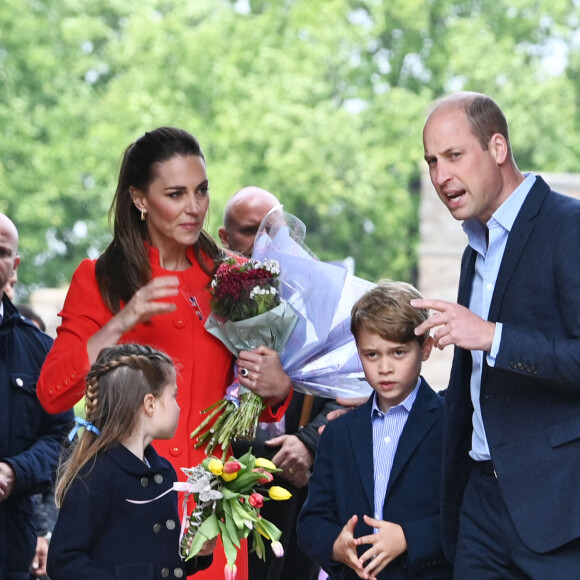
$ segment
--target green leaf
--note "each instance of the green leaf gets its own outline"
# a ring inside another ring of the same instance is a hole
[[[232,482],[225,482],[221,490],[224,496],[224,498],[229,499],[239,498],[240,494],[236,492],[234,492],[229,488],[227,484],[231,483],[236,480],[232,480]]]
[[[228,482],[225,487],[232,492],[239,493],[246,493],[251,494],[255,485],[257,484],[257,480],[261,478],[261,474],[250,470],[245,472],[238,476],[235,480]]]
[[[260,518],[256,524],[259,530],[263,532],[265,536],[273,541],[279,540],[282,534],[280,529],[274,524],[268,520],[264,518]]]
[[[206,518],[201,525],[198,531],[205,535],[209,539],[213,538],[217,536],[219,532],[218,523],[219,521],[215,514],[212,514]]]
[[[221,538],[228,565],[229,565],[232,569],[237,557],[237,550],[235,545],[229,535],[229,532],[225,523],[221,521],[217,521],[219,526],[221,534]]]
[[[214,538],[219,534],[220,530],[218,524],[218,520],[214,513],[206,518],[196,532],[193,539],[187,558],[187,560],[197,555],[205,542],[206,541]]]
[[[240,518],[249,520],[253,522],[258,521],[258,517],[253,507],[252,509],[251,506],[245,507],[239,502],[232,502],[232,506],[233,510],[236,510]]]
[[[225,518],[224,518],[227,530],[228,530],[229,536],[232,541],[238,549],[240,546],[240,538],[244,537],[243,528],[238,528],[235,523],[233,517],[227,517],[227,513]]]
[[[242,529],[245,525],[242,519],[239,515],[237,511],[232,507],[233,502],[231,502],[228,500],[223,500],[223,506],[226,517],[231,517],[233,520],[237,528]]]
[[[252,548],[260,559],[265,560],[265,546],[260,532],[256,529],[253,530]]]
[[[199,552],[207,539],[202,534],[196,533],[193,538],[186,560],[188,560],[196,556]]]

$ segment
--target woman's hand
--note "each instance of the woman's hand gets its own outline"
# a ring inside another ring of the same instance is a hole
[[[131,330],[138,324],[147,322],[154,316],[175,311],[177,306],[173,303],[160,301],[161,299],[177,295],[179,292],[179,279],[175,276],[166,276],[153,279],[137,291],[126,305],[115,316],[123,334]]]
[[[280,405],[289,395],[292,387],[290,379],[283,369],[278,352],[265,346],[261,346],[251,351],[241,351],[237,362],[239,371],[238,376],[241,385],[259,395],[272,406]]]
[[[115,345],[123,335],[133,329],[137,324],[146,323],[154,316],[175,311],[177,306],[173,303],[161,300],[165,298],[178,295],[179,291],[179,280],[177,276],[165,276],[153,279],[138,290],[124,307],[94,335],[87,341],[87,353],[91,364],[95,361],[99,353],[103,348]]]

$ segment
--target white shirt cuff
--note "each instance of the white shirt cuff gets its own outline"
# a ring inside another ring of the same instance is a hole
[[[502,323],[496,323],[495,331],[491,349],[486,358],[488,366],[494,367],[497,356],[499,352],[501,340],[502,332]]]

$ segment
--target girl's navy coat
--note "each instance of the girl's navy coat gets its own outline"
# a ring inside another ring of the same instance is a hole
[[[388,484],[383,512],[383,520],[398,523],[403,528],[409,549],[384,569],[378,576],[379,580],[426,579],[451,579],[451,569],[443,555],[440,536],[440,484],[444,401],[422,378],[419,391],[400,438]],[[354,513],[360,517],[354,532],[356,537],[372,534],[372,529],[363,522],[363,515],[374,515],[373,439],[371,417],[372,397],[364,405],[327,424],[320,440],[313,473],[309,483],[309,494],[298,521],[298,540],[301,547],[312,559],[320,563],[333,579],[358,579],[357,573],[332,559],[333,545],[344,526]],[[371,546],[359,547],[359,556]]]
[[[126,500],[152,500],[173,486],[176,476],[175,469],[150,446],[144,452],[150,468],[121,444],[99,456],[82,470],[82,476],[74,481],[63,502],[52,537],[48,561],[48,574],[52,580],[142,580],[183,578],[209,566],[212,560],[211,556],[195,558],[187,562],[182,561],[179,555],[180,520],[177,507],[177,494],[172,492],[150,503],[136,504]]]

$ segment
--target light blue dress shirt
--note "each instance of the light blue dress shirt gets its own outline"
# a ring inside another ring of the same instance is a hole
[[[463,228],[468,237],[468,244],[477,252],[469,310],[487,321],[497,278],[510,232],[527,195],[537,178],[532,174],[527,174],[525,179],[494,213],[485,226],[477,219],[466,220],[463,224]],[[491,459],[481,412],[480,400],[481,380],[483,364],[483,351],[472,351],[471,397],[474,410],[472,419],[473,427],[471,457],[478,462]],[[493,367],[501,344],[502,324],[497,322],[491,351],[487,355],[487,363]],[[486,228],[489,233],[489,244],[486,243]]]
[[[385,413],[380,410],[377,404],[377,394],[373,394],[373,403],[371,413],[373,436],[374,483],[374,519],[383,520],[383,509],[386,492],[398,443],[402,432],[414,402],[416,398],[420,383],[420,378],[415,388],[400,404],[392,407]]]

